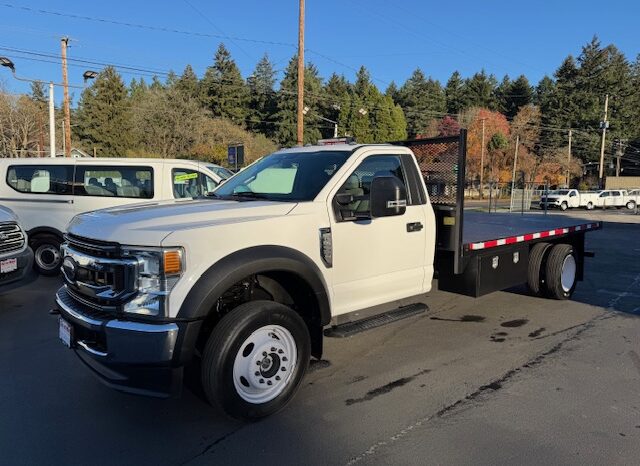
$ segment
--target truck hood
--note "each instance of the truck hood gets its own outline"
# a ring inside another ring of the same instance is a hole
[[[176,231],[220,224],[248,222],[286,215],[295,207],[296,203],[287,203],[257,200],[253,201],[213,200],[202,199],[200,200],[176,200],[130,205],[94,211],[78,215],[69,223],[68,232],[75,235],[98,240],[117,242],[122,244],[144,246],[159,246],[164,238],[171,233]]]
[[[6,222],[17,221],[18,219],[17,215],[11,210],[8,208],[0,205],[0,222]]]

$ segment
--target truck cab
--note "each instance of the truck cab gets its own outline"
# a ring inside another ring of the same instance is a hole
[[[547,207],[548,208],[558,208],[562,210],[566,210],[570,208],[576,208],[580,207],[580,193],[574,189],[561,189],[540,198],[541,199],[540,204],[541,208]]]

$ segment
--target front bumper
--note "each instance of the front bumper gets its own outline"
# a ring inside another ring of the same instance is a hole
[[[22,281],[27,279],[28,276],[36,277],[32,270],[33,262],[33,251],[28,246],[25,250],[15,255],[9,255],[0,259],[1,260],[16,258],[17,260],[17,269],[14,271],[0,275],[0,292],[5,292],[19,287],[23,285]]]
[[[72,327],[72,347],[80,358],[102,382],[111,387],[126,392],[144,395],[163,397],[180,395],[184,365],[190,359],[201,321],[192,322],[146,323],[123,320],[112,314],[93,309],[80,303],[70,296],[65,285],[56,293],[56,302],[61,315]]]

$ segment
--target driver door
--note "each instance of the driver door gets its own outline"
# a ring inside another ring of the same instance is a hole
[[[357,168],[350,173],[330,199],[332,214],[333,269],[334,315],[364,309],[421,293],[424,281],[426,248],[425,213],[422,205],[412,203],[408,198],[405,214],[372,219],[369,214],[370,187],[372,179],[378,176],[395,176],[406,185],[405,171],[401,157],[397,155],[368,155],[362,160]],[[336,195],[345,194],[353,196],[353,202],[346,206],[337,204]],[[340,209],[354,213],[352,218],[342,219]],[[407,186],[407,197],[411,196]]]

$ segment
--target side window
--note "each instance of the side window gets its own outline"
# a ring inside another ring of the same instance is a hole
[[[607,197],[611,194],[608,192],[605,192],[601,193],[599,197]]]
[[[577,195],[575,191],[571,191],[570,196],[571,197],[575,197]]]
[[[7,171],[7,184],[15,190],[22,193],[44,194],[67,195],[72,194],[72,182],[73,167],[60,165],[18,165],[14,166],[10,166]]]
[[[207,175],[202,174],[203,181],[202,186],[203,195],[206,195],[214,190],[218,185],[218,183]]]
[[[82,196],[132,198],[149,199],[153,198],[153,171],[152,167],[98,166],[80,165],[76,166],[75,185],[75,194]]]
[[[369,210],[371,181],[376,177],[383,176],[394,176],[400,180],[406,186],[405,176],[400,157],[392,155],[375,155],[366,158],[352,173],[337,193],[336,197],[343,195],[351,196],[352,201],[346,204],[342,203],[336,207],[338,219],[343,219],[342,211],[351,211],[350,219],[368,218],[370,214]]]
[[[199,172],[190,169],[174,168],[172,171],[172,181],[174,198],[178,199],[199,197],[201,194],[201,187],[199,179]]]

